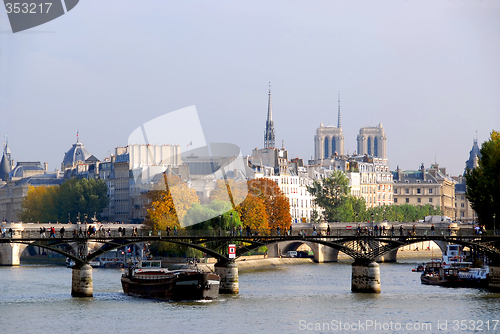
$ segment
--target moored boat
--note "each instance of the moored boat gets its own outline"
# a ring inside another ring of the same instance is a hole
[[[213,300],[218,298],[220,281],[220,277],[216,274],[203,272],[191,269],[181,269],[171,271],[165,268],[161,268],[159,261],[141,261],[137,267],[129,268],[128,272],[122,275],[121,282],[124,293],[133,296],[163,300],[181,301],[182,300]]]
[[[449,287],[472,287],[479,288],[488,286],[489,267],[475,268],[472,267],[472,262],[465,261],[467,255],[459,245],[447,245],[446,253],[444,253],[442,261],[432,261],[426,264],[421,276],[421,283],[429,285],[437,285]]]

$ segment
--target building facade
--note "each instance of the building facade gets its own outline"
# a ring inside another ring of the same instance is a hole
[[[426,169],[422,163],[419,170],[402,171],[398,168],[393,174],[394,184],[394,204],[401,204],[422,205],[429,204],[436,208],[440,208],[444,215],[455,219],[456,215],[455,208],[455,181],[446,174],[446,168],[439,167],[439,164],[432,164],[430,168]]]

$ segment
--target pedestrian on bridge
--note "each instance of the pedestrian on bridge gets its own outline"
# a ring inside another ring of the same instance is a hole
[[[239,228],[239,235],[242,236],[242,225],[239,225],[238,230]]]
[[[399,229],[400,233],[400,236],[403,236],[404,234],[404,229],[402,225],[401,224]]]
[[[431,226],[431,234],[434,235],[435,235],[435,228],[433,224]]]
[[[329,224],[327,226],[327,235],[330,235],[330,231],[331,232]]]
[[[10,238],[14,237],[13,236],[13,232],[12,228],[9,228],[8,233],[9,231]]]
[[[392,225],[391,228],[391,235],[394,236],[395,236],[395,232],[394,225]]]
[[[60,232],[61,239],[62,238],[64,238],[65,228],[63,227],[65,226],[61,227]]]

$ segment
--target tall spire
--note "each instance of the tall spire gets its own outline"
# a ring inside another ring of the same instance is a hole
[[[341,128],[341,119],[340,102],[340,90],[338,93],[338,128]]]
[[[272,118],[271,97],[271,86],[269,82],[268,104],[268,113],[267,117],[265,133],[264,142],[264,148],[274,148],[275,146],[275,139],[274,124]]]

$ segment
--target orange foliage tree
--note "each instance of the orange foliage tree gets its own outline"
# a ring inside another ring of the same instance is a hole
[[[157,185],[157,189],[149,191],[146,195],[149,203],[147,210],[148,215],[145,221],[145,225],[153,229],[159,229],[163,230],[169,227],[173,228],[174,226],[181,227],[180,223],[188,211],[194,203],[199,203],[199,199],[194,189],[189,188],[187,184],[181,181],[179,177],[165,174],[163,179],[164,183]]]
[[[290,212],[290,206],[288,198],[283,193],[275,181],[265,178],[259,178],[259,179],[248,180],[248,190],[250,198],[259,198],[265,206],[268,219],[268,228],[275,229],[279,226],[284,227],[291,223],[292,219]]]
[[[244,228],[248,225],[252,229],[269,229],[268,220],[268,216],[266,211],[266,207],[262,199],[258,197],[249,194],[242,203],[241,203],[235,208],[241,219]]]

